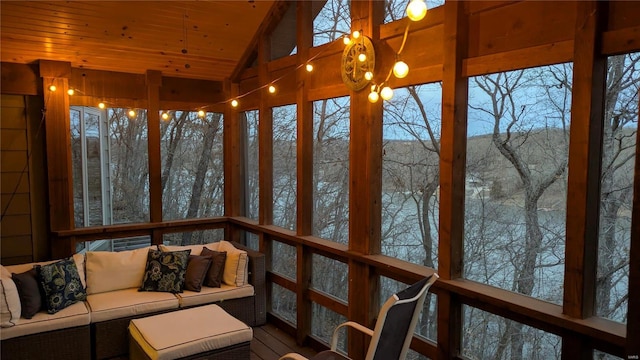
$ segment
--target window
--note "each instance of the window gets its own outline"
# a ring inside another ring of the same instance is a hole
[[[273,241],[272,244],[272,270],[273,272],[295,281],[296,277],[297,261],[297,257],[296,248],[281,242]]]
[[[271,283],[272,288],[271,303],[271,311],[278,316],[295,326],[297,322],[297,311],[296,294],[289,290],[274,283]]]
[[[345,35],[350,33],[351,29],[350,8],[350,0],[329,0],[325,2],[313,2],[313,13],[318,15],[314,17],[313,26],[313,46],[317,46],[329,43]],[[318,5],[325,3],[321,10],[316,9]]]
[[[314,289],[334,297],[348,303],[349,280],[348,277],[349,272],[348,265],[339,261],[316,254],[312,254],[312,274],[311,287]]]
[[[247,178],[245,186],[246,194],[246,216],[251,219],[258,220],[259,214],[259,141],[258,132],[259,112],[255,110],[243,112],[246,129],[246,144],[247,148],[246,161],[246,170]]]
[[[469,101],[466,175],[464,251],[464,274],[466,278],[561,305],[564,276],[564,257],[566,206],[566,196],[572,68],[570,64],[556,65],[469,78]]]
[[[438,230],[438,212],[441,105],[441,85],[437,83],[396,89],[394,98],[384,104],[383,135],[382,208],[382,254],[434,268],[437,266]]]
[[[596,314],[615,321],[626,323],[628,304],[627,299],[629,287],[629,256],[633,191],[633,182],[638,120],[638,93],[640,86],[640,53],[611,56],[608,60],[606,96],[605,100],[601,184],[599,237],[596,300]]]
[[[273,213],[273,224],[291,230],[295,230],[296,224],[296,200],[297,188],[296,141],[297,137],[296,108],[295,104],[273,108]]]
[[[314,137],[313,148],[313,173],[314,201],[312,234],[319,237],[344,244],[348,243],[349,222],[349,153],[350,131],[349,122],[350,104],[348,97],[314,101],[313,126]]]
[[[97,108],[72,106],[70,110],[71,152],[73,181],[74,217],[75,227],[82,227],[128,223],[149,222],[148,150],[146,111],[117,108],[109,108],[103,111]],[[101,240],[78,244],[77,251],[86,250],[106,250],[115,251],[131,249],[148,245],[150,241],[148,236],[112,240]]]
[[[167,220],[217,216],[224,216],[224,183],[222,114],[206,112],[202,117],[197,112],[183,111],[167,111],[168,118],[160,123],[162,167],[161,179],[163,198],[163,219]],[[185,237],[183,245],[190,244],[189,239]]]
[[[163,234],[163,245],[185,245],[206,244],[214,242],[218,242],[224,239],[224,229],[213,229],[211,230],[195,231],[191,232],[173,233]]]
[[[561,358],[561,337],[542,331],[505,318],[500,317],[469,306],[463,306],[463,320],[462,353],[465,357],[477,359],[492,359],[496,360],[511,359],[548,360]]]
[[[312,303],[312,310],[311,331],[312,335],[328,344],[330,343],[335,327],[348,320],[345,317],[327,308],[316,303]],[[340,337],[338,343],[338,349],[346,352],[346,337],[344,333]]]

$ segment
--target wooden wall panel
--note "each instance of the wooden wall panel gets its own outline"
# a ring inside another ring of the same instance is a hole
[[[480,56],[551,43],[573,39],[573,21],[566,21],[575,18],[575,2],[561,1],[524,1],[482,12],[476,15],[470,15],[468,25],[469,42],[468,57]]]

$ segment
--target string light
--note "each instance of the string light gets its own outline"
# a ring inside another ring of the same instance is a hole
[[[418,21],[422,20],[425,16],[427,11],[427,7],[426,3],[422,0],[411,0],[407,8],[407,16],[413,21]]]
[[[369,102],[374,103],[375,103],[379,100],[379,96],[377,92],[372,90],[369,94],[368,97]]]
[[[314,67],[313,66],[313,65],[309,63],[307,64],[306,65],[306,71],[308,72],[312,72]]]
[[[161,116],[163,120],[168,120],[169,118],[169,114],[166,112],[162,112]]]
[[[198,110],[198,117],[203,118],[205,114],[204,110]]]
[[[57,89],[58,88],[54,85],[50,85],[48,88],[50,91],[55,92]]]
[[[276,90],[275,86],[271,85],[268,88],[268,92],[272,94],[273,94],[277,91]]]
[[[100,102],[98,105],[98,106],[100,109],[104,109],[106,106],[104,102]]]
[[[351,42],[351,40],[349,36],[348,35],[344,35],[343,39],[343,43],[346,45],[349,45]]]
[[[231,106],[235,108],[237,107],[239,103],[238,102],[236,99],[233,99],[231,102]]]
[[[354,39],[358,39],[360,36],[361,35],[359,31],[355,30],[357,31],[354,31],[352,35]]]
[[[383,87],[380,93],[380,95],[383,99],[388,101],[389,100],[393,97],[393,90],[388,86],[384,86],[386,87]]]
[[[408,65],[404,62],[402,61],[398,61],[394,64],[393,71],[394,75],[398,78],[403,78],[407,76],[409,69]]]
[[[71,88],[67,90],[67,92],[69,96],[73,96],[75,94],[75,90]]]
[[[136,113],[135,110],[131,109],[132,110],[129,110],[128,114],[130,118],[134,118],[136,117]]]
[[[371,71],[367,71],[364,75],[365,79],[370,81],[371,80],[373,79],[373,73]]]

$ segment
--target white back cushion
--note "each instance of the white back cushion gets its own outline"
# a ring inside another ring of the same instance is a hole
[[[15,284],[11,277],[11,273],[0,264],[0,327],[4,328],[14,326],[19,319],[21,314],[21,306],[18,292]]]
[[[152,246],[139,249],[119,252],[88,251],[86,255],[86,269],[87,291],[87,295],[130,288],[140,287],[143,279],[148,253],[150,248],[155,248],[155,246]]]
[[[246,251],[235,248],[231,243],[223,240],[219,244],[217,251],[227,251],[225,266],[223,276],[223,282],[228,285],[242,286],[248,283],[248,256]]]

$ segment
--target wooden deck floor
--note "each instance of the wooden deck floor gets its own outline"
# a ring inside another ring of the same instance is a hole
[[[263,326],[253,328],[254,336],[251,345],[251,360],[276,360],[281,356],[290,352],[296,352],[307,357],[313,356],[316,353],[309,347],[302,348],[296,345],[295,339],[271,324],[267,324]]]

